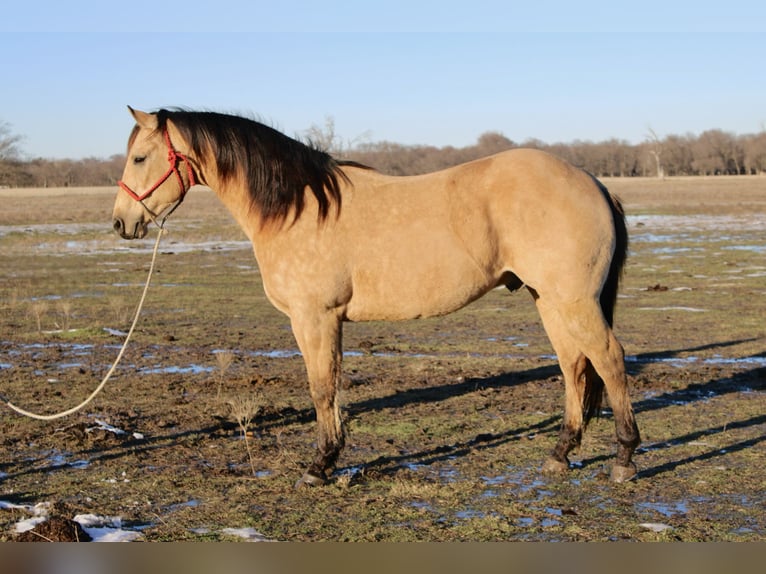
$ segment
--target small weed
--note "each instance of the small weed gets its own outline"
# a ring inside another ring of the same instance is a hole
[[[58,310],[60,318],[58,326],[62,331],[68,331],[70,327],[73,306],[71,301],[65,300],[60,300],[57,305]]]
[[[265,400],[259,395],[245,397],[241,396],[230,398],[225,401],[230,407],[232,417],[236,420],[245,443],[252,474],[256,474],[248,429],[252,421],[262,409]]]
[[[34,319],[38,333],[42,331],[42,321],[44,317],[48,310],[48,302],[41,300],[35,300],[30,304],[29,315]]]
[[[222,387],[226,373],[233,362],[235,356],[233,352],[227,350],[215,353],[217,366],[218,366],[218,386],[216,398],[220,400]]]
[[[275,433],[275,441],[278,448],[278,452],[277,461],[297,471],[301,471],[303,468],[303,464],[296,452],[287,446],[285,439],[285,432],[281,429],[277,429]]]
[[[127,305],[122,297],[116,296],[109,298],[109,304],[113,314],[114,319],[119,327],[120,326],[124,325],[128,322],[129,314],[129,310]]]

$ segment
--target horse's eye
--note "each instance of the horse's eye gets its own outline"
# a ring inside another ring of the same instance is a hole
[[[134,165],[135,164],[139,164],[145,161],[146,157],[147,156],[137,156],[133,158]]]

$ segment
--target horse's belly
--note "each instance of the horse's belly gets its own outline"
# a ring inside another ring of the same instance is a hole
[[[401,320],[444,315],[457,310],[486,293],[496,285],[497,281],[481,271],[474,265],[459,265],[453,261],[451,266],[418,266],[407,269],[401,268],[387,272],[386,268],[368,272],[360,271],[354,275],[352,296],[347,305],[346,318],[351,321],[390,320]]]

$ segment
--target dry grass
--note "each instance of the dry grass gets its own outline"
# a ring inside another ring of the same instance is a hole
[[[739,213],[766,210],[766,176],[728,176],[708,177],[697,176],[678,178],[602,178],[602,182],[614,193],[621,198],[629,212],[650,212],[661,209],[665,213],[683,212],[687,214],[708,212],[723,213]]]
[[[61,213],[67,213],[66,221],[71,223],[86,222],[104,222],[105,229],[111,230],[110,220],[117,188],[99,187],[95,188],[58,188],[4,189],[0,190],[0,202],[4,206],[0,213],[0,225],[62,223]],[[185,202],[183,209],[174,214],[173,220],[193,219],[202,217],[219,219],[230,216],[213,192],[204,188],[195,188]]]
[[[110,308],[113,314],[113,317],[116,322],[116,328],[128,324],[130,310],[124,298],[120,296],[113,296],[108,299]]]

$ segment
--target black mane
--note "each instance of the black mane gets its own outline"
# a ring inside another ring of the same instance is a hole
[[[192,154],[201,160],[212,157],[220,178],[225,182],[241,176],[250,195],[251,207],[255,208],[264,222],[285,220],[292,209],[297,220],[303,210],[305,202],[305,188],[309,187],[318,202],[320,220],[326,219],[333,203],[338,214],[341,207],[340,183],[349,180],[339,167],[358,164],[336,160],[325,152],[291,138],[272,128],[250,119],[220,113],[162,109],[157,112],[160,129],[164,129],[167,120],[171,120],[191,147]]]

